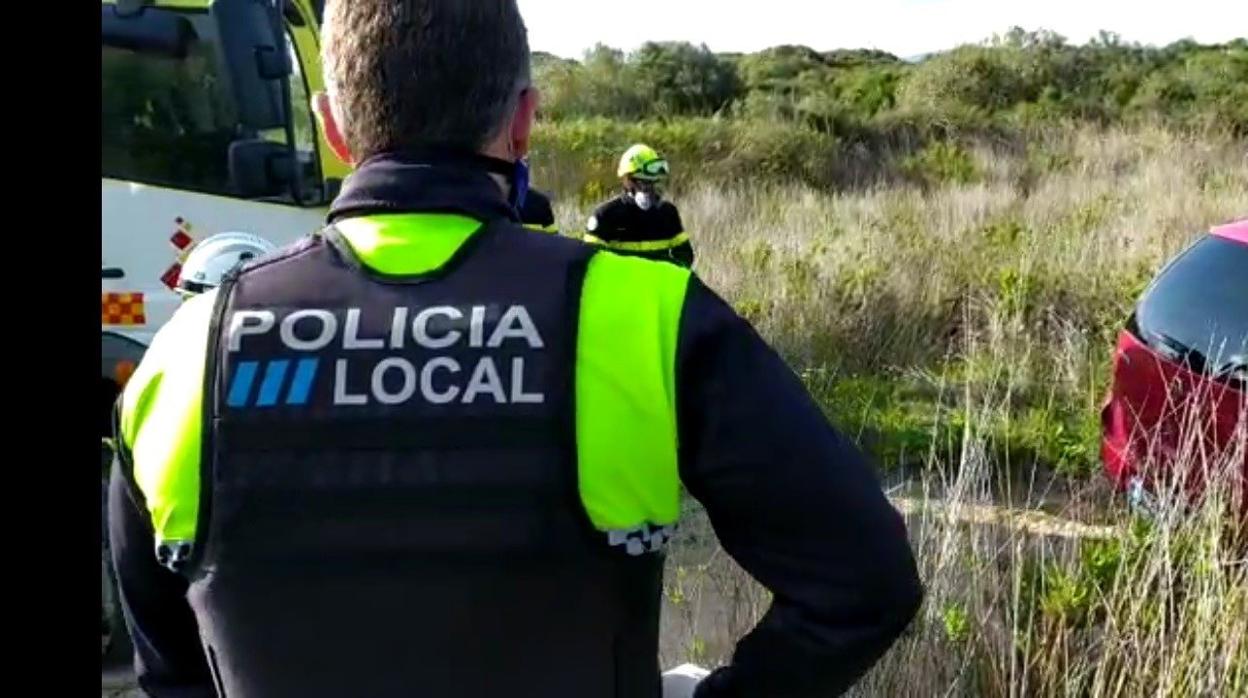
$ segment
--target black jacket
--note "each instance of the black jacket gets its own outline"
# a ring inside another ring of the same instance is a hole
[[[686,232],[677,207],[671,202],[665,199],[660,200],[659,205],[648,210],[642,210],[627,194],[622,194],[597,206],[586,224],[586,234],[597,239],[615,252],[665,261],[672,261],[690,268],[695,260],[694,249],[688,240],[658,249],[638,249],[638,243],[654,243],[672,240]]]

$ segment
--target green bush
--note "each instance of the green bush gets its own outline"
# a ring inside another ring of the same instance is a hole
[[[660,150],[670,160],[673,170],[671,185],[678,191],[692,183],[746,181],[757,183],[801,182],[816,186],[834,186],[840,145],[835,137],[790,123],[757,121],[745,122],[714,118],[698,118],[628,123],[602,118],[539,123],[535,131],[530,159],[535,169],[535,185],[588,203],[616,190],[615,168],[620,155],[631,143],[644,142]]]
[[[913,111],[960,112],[968,111],[986,116],[1009,108],[1028,98],[1031,86],[1004,50],[980,46],[963,46],[925,61],[913,70],[901,86],[900,105]]]
[[[968,152],[957,144],[937,141],[930,144],[914,155],[910,156],[903,161],[901,167],[903,172],[915,180],[929,185],[954,184],[967,184],[978,180],[979,176],[974,160]]]
[[[1130,103],[1130,107],[1138,114],[1159,116],[1185,125],[1223,127],[1239,135],[1248,135],[1248,47],[1231,47],[1221,51],[1207,51],[1197,52],[1148,76]]]
[[[723,109],[739,96],[741,85],[735,64],[717,57],[705,45],[696,47],[684,42],[647,42],[630,58],[640,89],[646,97],[650,108],[656,113],[665,115],[694,114],[712,114]]]
[[[635,69],[626,61],[623,52],[599,44],[587,52],[582,62],[545,60],[534,65],[534,81],[542,91],[540,115],[555,120],[597,116],[608,116],[624,119],[636,118],[648,113],[647,96],[639,88]]]

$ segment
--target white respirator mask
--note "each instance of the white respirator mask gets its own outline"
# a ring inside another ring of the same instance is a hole
[[[649,192],[639,191],[633,194],[634,200],[638,207],[644,210],[649,210],[658,203],[658,196]]]

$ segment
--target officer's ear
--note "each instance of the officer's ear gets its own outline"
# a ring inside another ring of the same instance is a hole
[[[336,120],[329,95],[324,92],[316,92],[312,98],[312,105],[315,116],[327,143],[334,154],[339,160],[348,165],[353,166],[354,160],[347,145],[346,140]]]
[[[520,92],[514,117],[511,124],[510,137],[512,152],[518,158],[526,157],[528,153],[531,134],[536,118],[536,113],[540,100],[540,93],[537,87],[530,86]]]

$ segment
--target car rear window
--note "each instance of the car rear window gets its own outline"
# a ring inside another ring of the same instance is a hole
[[[1135,325],[1142,339],[1164,354],[1188,364],[1191,368],[1236,379],[1242,376],[1248,356],[1248,245],[1220,237],[1207,236],[1190,247],[1162,271],[1145,292],[1136,310]]]

